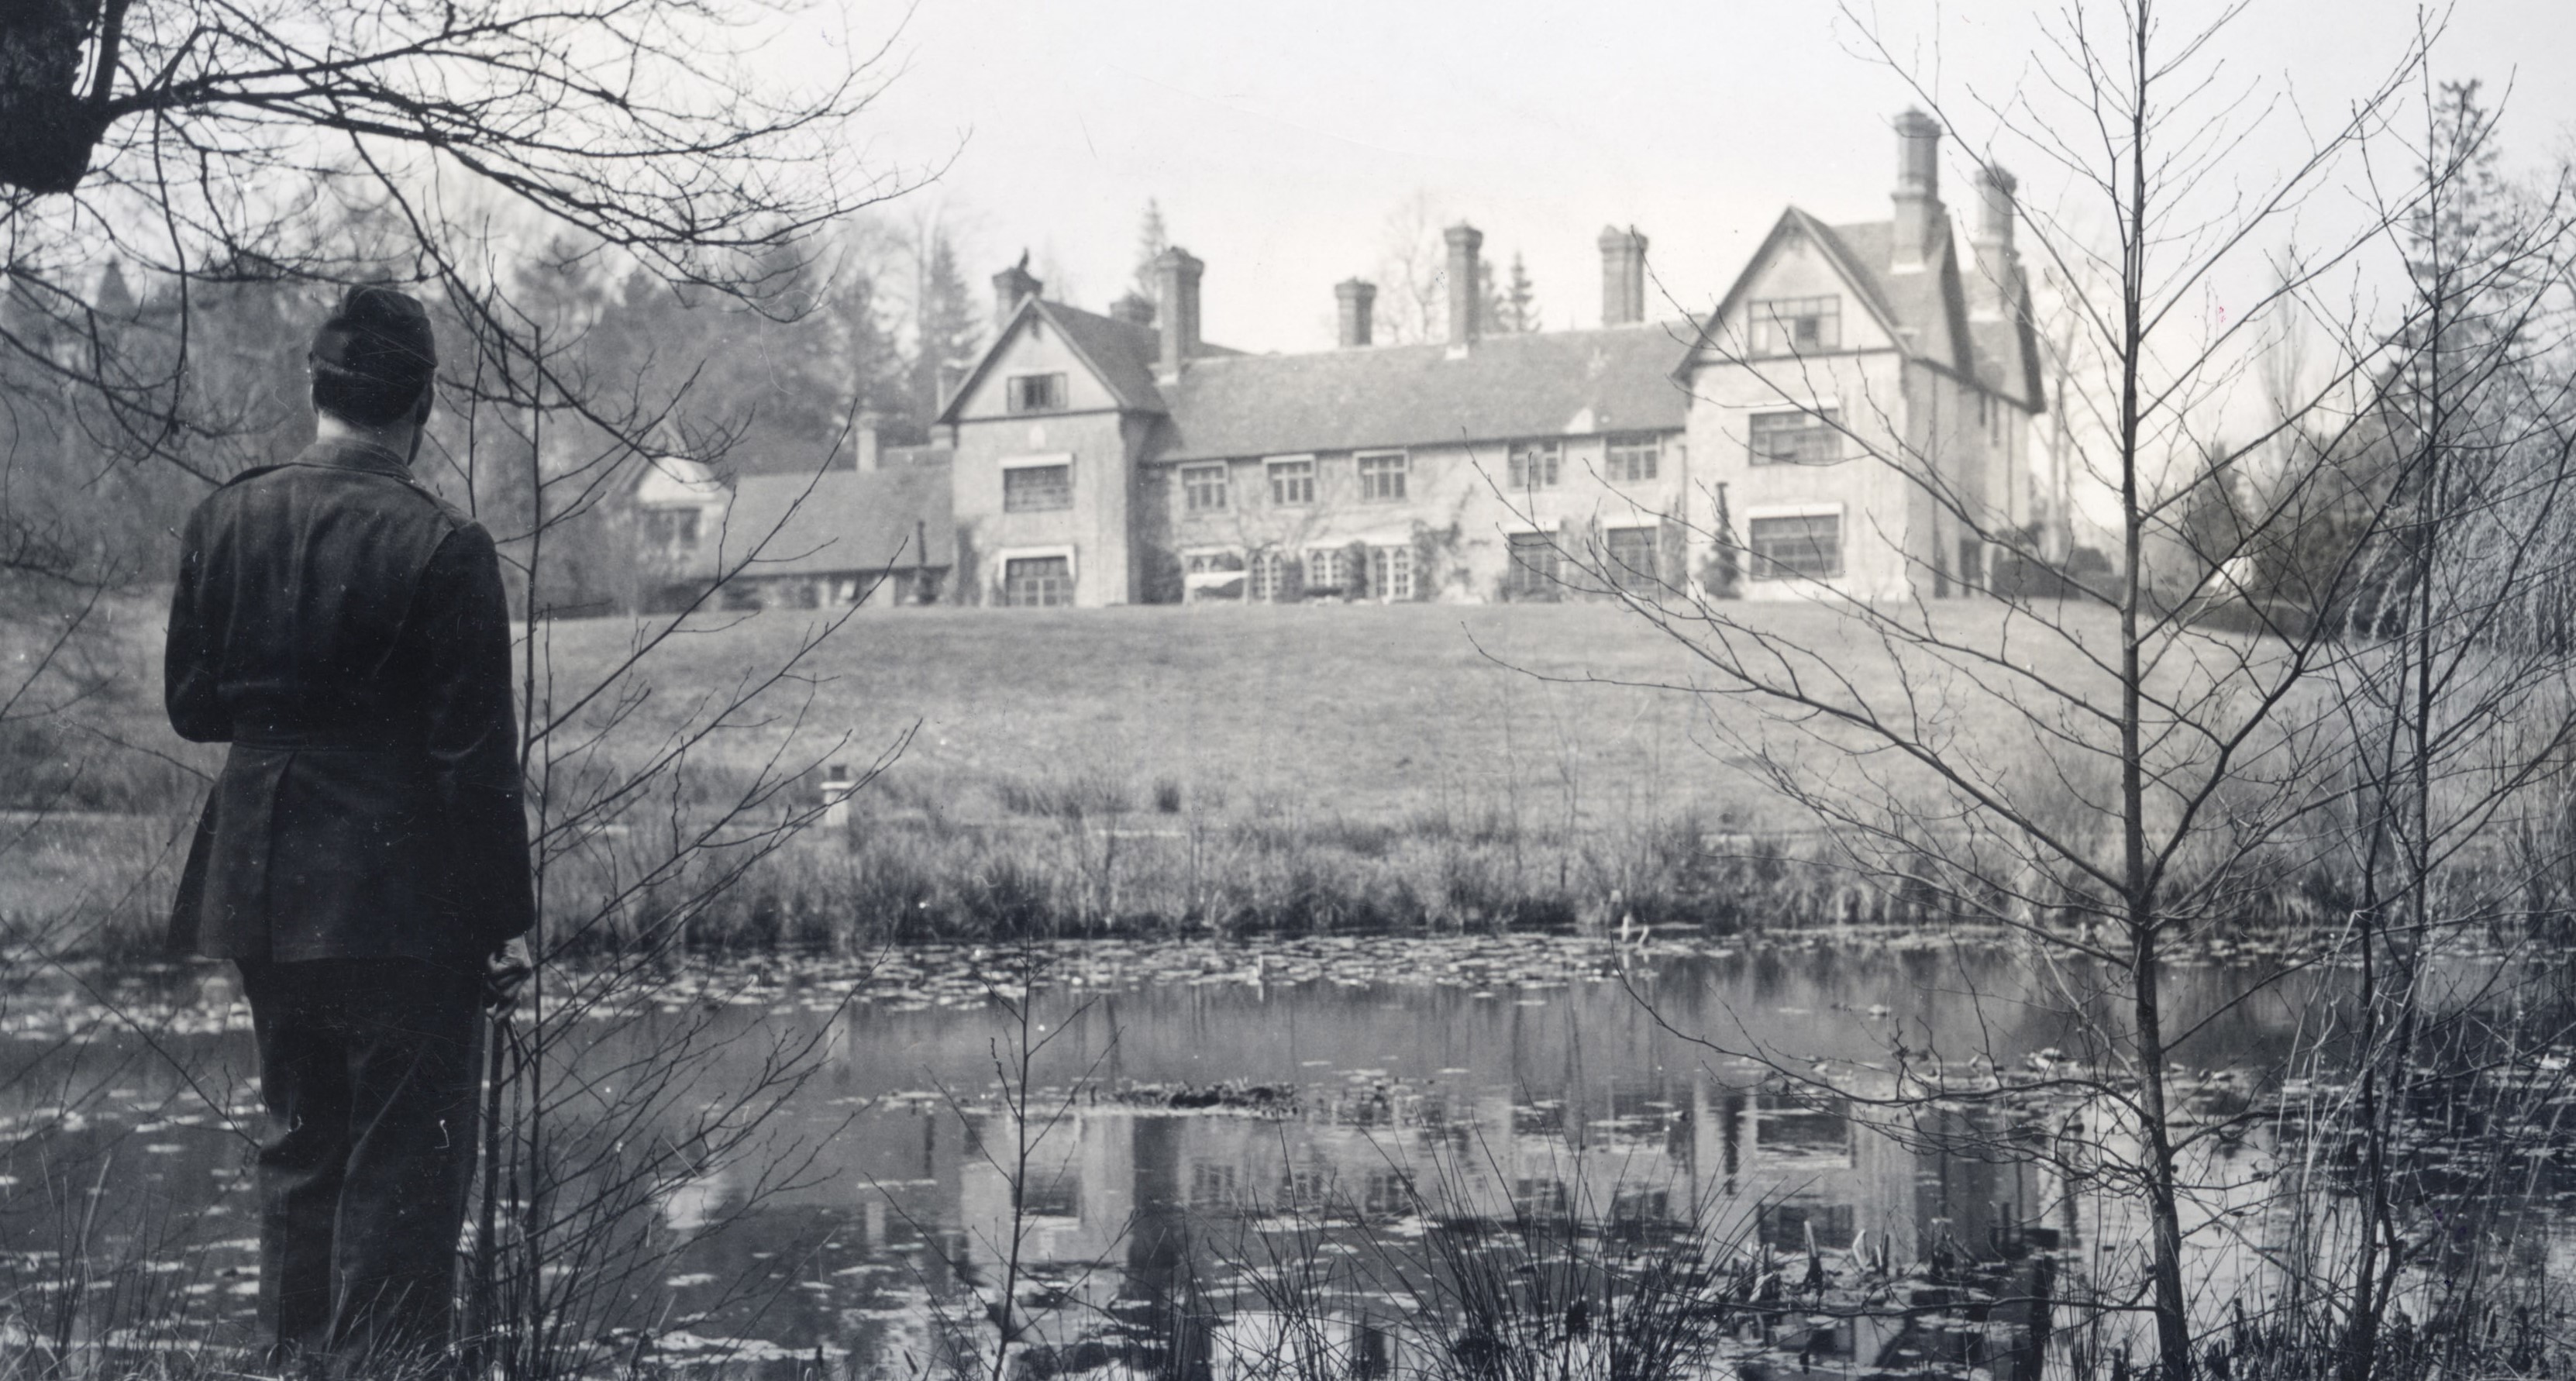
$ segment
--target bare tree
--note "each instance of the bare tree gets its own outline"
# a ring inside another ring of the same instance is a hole
[[[1373,329],[1379,339],[1388,344],[1417,343],[1441,339],[1446,309],[1446,263],[1440,211],[1427,191],[1417,189],[1388,214],[1383,226],[1377,274],[1382,293]]]
[[[1756,570],[1837,617],[1782,620],[1666,582],[1617,582],[1597,550],[1566,553],[1694,655],[1699,681],[1673,688],[1760,713],[1712,713],[1711,728],[1766,784],[1826,825],[1837,858],[1916,924],[1982,921],[2022,938],[2034,956],[2031,1000],[2070,1011],[2083,1042],[2072,1058],[2007,1072],[1986,1052],[1939,1051],[1899,1035],[1877,1067],[1820,1065],[1737,1032],[1697,1033],[1910,1136],[1928,1136],[1958,1104],[2054,1108],[2063,1177],[2109,1197],[2140,1244],[2136,1258],[2098,1252],[2082,1304],[2102,1320],[2143,1319],[2161,1376],[2187,1381],[2202,1338],[2194,1276],[2252,1186],[2211,1152],[2233,1122],[2185,1116],[2196,1083],[2173,1060],[2194,1027],[2170,1025],[2165,970],[2176,950],[2288,905],[2283,879],[2330,876],[2355,819],[2369,743],[2343,711],[2380,652],[2337,616],[2371,589],[2397,589],[2384,552],[2414,558],[2416,610],[2386,629],[2443,627],[2444,650],[2413,653],[2418,684],[2428,657],[2481,680],[2470,738],[2486,747],[2446,826],[2455,847],[2564,758],[2555,728],[2523,718],[2535,679],[2461,652],[2486,638],[2477,615],[2424,605],[2423,494],[2444,493],[2438,445],[2391,446],[2390,405],[2438,352],[2438,293],[2376,315],[2333,292],[2349,276],[2388,271],[2390,233],[2430,214],[2457,176],[2445,168],[2348,222],[2321,247],[2261,248],[2323,222],[2321,192],[2349,190],[2404,109],[2429,33],[2268,181],[2240,163],[2248,136],[2280,98],[2224,75],[2227,11],[2206,27],[2176,30],[2160,4],[2059,9],[2034,43],[2050,65],[2011,93],[1955,101],[1923,79],[1916,96],[1953,130],[1972,115],[2072,189],[2063,203],[2020,210],[2078,328],[2067,339],[2061,451],[2117,517],[2108,575],[2073,575],[2040,593],[1984,587],[1991,556],[2042,565],[2063,554],[1998,500],[1976,457],[1858,363],[1747,319],[1712,320],[1694,358],[1835,433],[1839,463],[1892,472],[1911,506],[1844,540],[1890,544],[1903,556],[1907,592],[1852,589],[1756,550]],[[2253,554],[2307,520],[2300,501],[2323,488],[2351,493],[2354,535],[2287,607],[2255,586]],[[2289,313],[2340,324],[2332,368],[2266,400],[2270,417],[2242,441],[2234,388]],[[2516,500],[2527,514],[2565,471],[2558,455],[2534,455]],[[2270,285],[2223,316],[2205,309],[2214,284],[2257,277]],[[2480,545],[2518,571],[2555,562],[2529,541]],[[2446,741],[2447,724],[2395,730],[2370,719],[2397,746]],[[1995,618],[1964,616],[1929,596],[1951,589],[1986,600]],[[2296,968],[2248,974],[2238,1004]],[[2507,748],[2492,730],[2507,720],[2528,729]],[[1998,1131],[1990,1154],[2030,1154]],[[2002,153],[1972,150],[1985,177]],[[1915,80],[1888,45],[1874,55]],[[2336,1304],[2377,1311],[2378,1293]]]
[[[478,509],[515,515],[524,528],[511,549],[527,635],[521,671],[522,765],[529,784],[538,899],[537,968],[523,1011],[496,1022],[491,1049],[481,1196],[467,1310],[473,1367],[528,1378],[573,1374],[636,1343],[629,1301],[678,1254],[817,1174],[813,1157],[830,1131],[792,1141],[776,1119],[819,1066],[832,1019],[769,1037],[746,1069],[739,1037],[720,1032],[706,1005],[679,1022],[656,1025],[645,1014],[747,878],[820,819],[828,804],[804,786],[849,738],[806,721],[819,658],[850,613],[823,613],[779,658],[666,713],[653,697],[662,667],[740,582],[753,579],[802,501],[759,532],[720,526],[714,575],[684,607],[625,626],[612,645],[567,625],[547,569],[573,549],[566,540],[635,464],[634,436],[653,434],[688,397],[581,388],[582,324],[491,292],[448,300],[474,347],[441,381],[456,420],[447,476]],[[740,1174],[736,1199],[679,1232],[655,1226],[672,1195],[719,1172]],[[902,751],[907,734],[880,746],[857,791]],[[825,443],[810,460],[817,479],[840,447]],[[736,1290],[783,1289],[787,1282],[743,1281]]]
[[[495,0],[460,5],[419,3],[133,6],[125,0],[47,0],[0,18],[0,229],[11,310],[0,324],[0,358],[98,405],[93,440],[128,461],[170,461],[209,481],[226,473],[204,450],[243,425],[190,392],[196,298],[233,281],[453,280],[461,290],[501,280],[488,266],[563,233],[604,247],[673,282],[765,302],[778,261],[769,254],[929,175],[857,165],[848,131],[892,73],[883,47],[823,61],[808,84],[752,79],[751,60],[769,43],[820,24],[795,8],[673,0],[529,9]],[[113,349],[98,274],[112,259],[172,301],[151,349]]]
[[[2566,875],[2569,626],[2564,611],[2576,510],[2576,375],[2569,371],[2570,233],[2576,224],[2567,178],[2526,190],[2496,174],[2495,114],[2480,102],[2476,84],[2425,83],[2421,133],[2397,141],[2415,165],[2390,235],[2406,266],[2411,305],[2384,383],[2365,485],[2388,514],[2348,558],[2363,575],[2349,631],[2361,645],[2336,667],[2333,702],[2350,738],[2353,798],[2338,868],[2359,881],[2348,936],[2361,978],[2352,1031],[2358,1072],[2334,1121],[2350,1128],[2358,1163],[2354,1212],[2314,1215],[2331,1237],[2308,1252],[2341,1267],[2318,1274],[2338,1375],[2349,1381],[2371,1376],[2404,1272],[2418,1268],[2421,1215],[2494,1221],[2492,1197],[2430,1194],[2411,1159],[2403,1109],[2444,1085],[2498,1071],[2484,1123],[2502,1130],[2541,1120],[2559,1077],[2539,1066],[2539,1049],[2566,1035],[2562,1016],[2542,1003],[2537,1021],[2494,1021],[2495,992],[2437,999],[2427,988],[2429,956],[2461,937],[2539,941],[2534,892]],[[2455,1146],[2452,1178],[2493,1191],[2519,1168],[2498,1146]],[[2459,1315],[2491,1263],[2475,1261],[2430,1300],[2435,1320]]]

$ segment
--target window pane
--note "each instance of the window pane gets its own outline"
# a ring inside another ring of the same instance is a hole
[[[693,548],[698,542],[700,512],[694,508],[648,510],[646,514],[646,533],[648,542],[656,546],[678,550]]]
[[[1227,466],[1219,464],[1185,466],[1181,468],[1186,510],[1193,513],[1221,510],[1228,505]]]
[[[1304,588],[1307,593],[1339,593],[1348,585],[1347,554],[1343,548],[1315,548],[1305,552]]]
[[[1248,563],[1250,577],[1249,598],[1262,601],[1284,602],[1296,599],[1303,586],[1303,563],[1291,555],[1276,549],[1266,549],[1254,554]]]
[[[1661,446],[1659,437],[1649,436],[1613,437],[1608,444],[1607,465],[1608,476],[1615,483],[1650,481],[1658,477]]]
[[[1605,551],[1608,567],[1606,574],[1617,587],[1643,593],[1651,590],[1659,584],[1657,530],[1653,528],[1612,528],[1605,533]]]
[[[1307,460],[1271,462],[1268,468],[1272,504],[1279,506],[1310,506],[1315,499],[1314,462]]]
[[[1365,501],[1394,501],[1406,498],[1407,456],[1397,455],[1358,456],[1356,466],[1361,498]]]
[[[1515,442],[1508,449],[1507,482],[1509,488],[1517,490],[1555,487],[1560,481],[1561,443],[1555,440]]]
[[[1015,558],[1005,562],[1004,603],[1011,606],[1030,607],[1064,606],[1072,603],[1073,587],[1069,557]]]
[[[1065,405],[1064,374],[1052,374],[1013,376],[1008,381],[1007,406],[1011,413],[1045,412],[1061,410]]]
[[[1414,597],[1413,572],[1413,549],[1408,545],[1373,546],[1370,550],[1371,573],[1370,593],[1384,601],[1408,601]]]
[[[1003,508],[1007,513],[1064,509],[1072,506],[1071,468],[1069,464],[1008,467],[1003,472]]]
[[[1826,578],[1840,575],[1840,518],[1837,514],[1752,519],[1748,526],[1748,540],[1752,557],[1752,579],[1773,579],[1795,576]]]
[[[1507,536],[1510,563],[1505,574],[1504,591],[1507,597],[1517,599],[1557,599],[1563,593],[1559,578],[1559,554],[1552,535],[1544,533],[1514,533]]]
[[[1839,348],[1839,298],[1835,296],[1755,301],[1751,306],[1752,348],[1756,355],[1798,354]]]
[[[1837,426],[1838,410],[1828,408],[1813,412],[1778,412],[1753,415],[1748,423],[1752,464],[1821,464],[1837,462],[1843,458],[1842,434]]]

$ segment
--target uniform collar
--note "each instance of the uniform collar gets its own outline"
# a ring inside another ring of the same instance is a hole
[[[406,480],[412,479],[410,469],[401,456],[382,446],[369,442],[345,438],[313,442],[294,462],[306,465],[355,469]]]

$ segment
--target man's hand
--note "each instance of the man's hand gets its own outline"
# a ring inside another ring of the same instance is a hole
[[[511,1010],[515,1005],[520,990],[533,972],[533,960],[526,940],[522,937],[509,940],[487,958],[484,976],[484,1000],[486,1009],[497,1015]]]

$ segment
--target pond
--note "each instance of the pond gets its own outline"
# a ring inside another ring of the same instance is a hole
[[[2115,1014],[2085,972],[2038,964],[2007,945],[1844,935],[1835,942],[1745,946],[1546,937],[1061,946],[1044,950],[1019,1060],[1014,955],[955,948],[908,950],[875,960],[726,964],[611,985],[555,1054],[578,1121],[599,1137],[595,1163],[681,1165],[640,1179],[617,1228],[540,1270],[591,1284],[578,1324],[591,1361],[828,1363],[833,1374],[906,1374],[991,1343],[1004,1291],[1036,1373],[1109,1363],[1166,1374],[1241,1374],[1240,1358],[1324,1348],[1342,1374],[1403,1373],[1405,1356],[1479,1308],[1479,1288],[1587,1298],[1597,1280],[1641,1265],[1743,1275],[1747,1291],[1815,1288],[1812,1306],[1728,1326],[1736,1364],[1860,1371],[1942,1359],[2009,1373],[2009,1348],[1950,1348],[1906,1315],[1827,1307],[1871,1273],[1899,1302],[1951,1263],[1960,1298],[2029,1293],[2038,1259],[2110,1276],[2144,1238],[2125,1198],[2070,1181],[2065,1144],[2116,1145],[2124,1134],[2103,1101],[1951,1099],[1889,1132],[1872,1100],[1903,1078],[1952,1079],[1965,1096],[2013,1072],[2072,1065]],[[246,1016],[222,967],[204,966],[22,992],[8,1013],[6,1234],[15,1298],[86,1302],[65,1336],[223,1348],[241,1341],[256,1284],[245,1131],[257,1127]],[[2211,1125],[2280,1090],[2350,983],[2344,973],[2247,953],[2170,971],[2167,1028],[2182,1032],[2186,1125]],[[2195,1143],[2199,1212],[2260,1214],[2283,1137],[2260,1120]],[[2265,1229],[2195,1234],[2192,1279],[2215,1301],[2265,1289]],[[709,1134],[709,1110],[768,1089],[777,1108],[749,1141]],[[1548,1324],[1561,1344],[1589,1333],[1575,1304]]]

